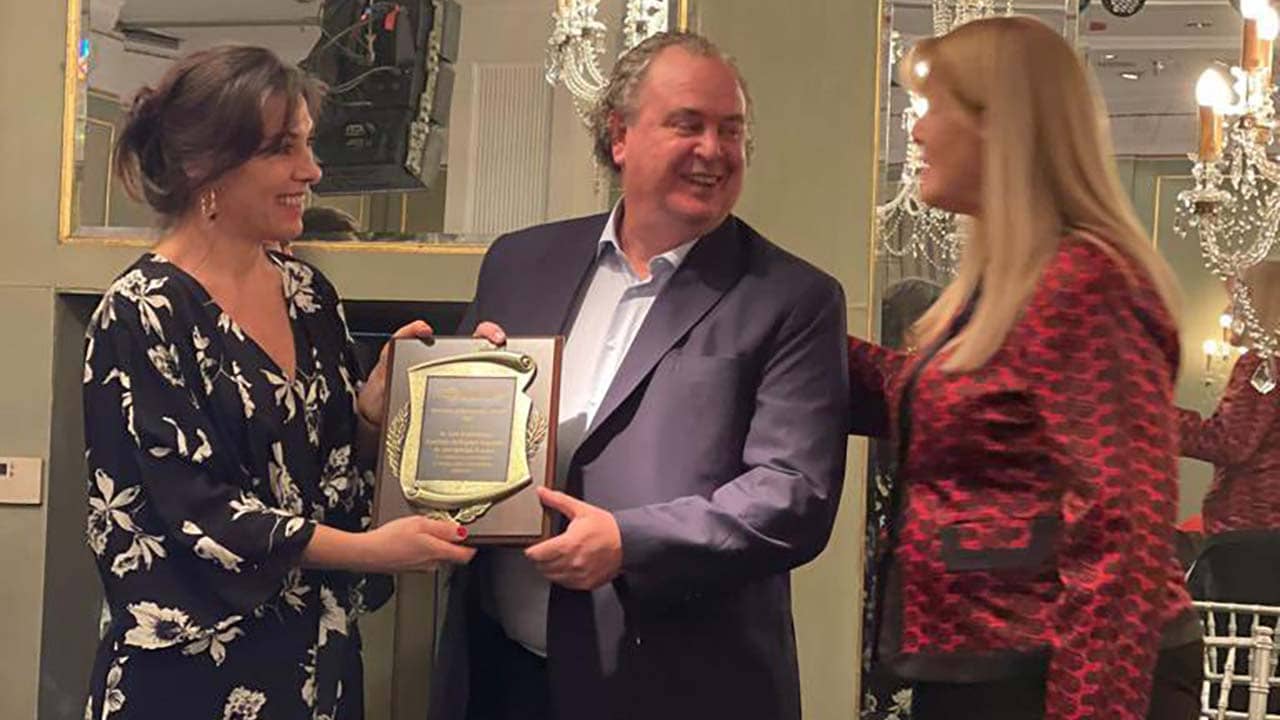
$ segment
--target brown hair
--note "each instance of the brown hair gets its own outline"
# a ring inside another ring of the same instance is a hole
[[[261,117],[264,103],[272,97],[284,98],[286,124],[294,116],[300,101],[315,115],[325,94],[323,84],[281,60],[270,50],[259,47],[223,45],[191,53],[176,61],[155,87],[143,87],[135,97],[115,147],[114,172],[134,200],[144,201],[169,222],[192,206],[200,190],[260,152],[274,150],[285,141],[289,127],[269,130],[277,134],[269,139]]]
[[[593,140],[593,153],[600,166],[611,169],[615,176],[622,169],[613,161],[612,150],[613,137],[610,127],[610,118],[616,114],[629,121],[635,111],[634,102],[636,91],[643,82],[654,59],[667,48],[678,47],[693,55],[719,60],[730,68],[744,97],[746,114],[745,150],[749,159],[754,148],[752,133],[752,99],[744,79],[735,62],[706,37],[692,32],[661,32],[648,37],[629,50],[617,60],[611,72],[607,86],[590,111],[588,121]]]
[[[355,218],[341,209],[327,206],[313,206],[306,209],[302,215],[303,228],[300,239],[308,239],[314,236],[319,236],[327,239],[358,240],[359,224]]]

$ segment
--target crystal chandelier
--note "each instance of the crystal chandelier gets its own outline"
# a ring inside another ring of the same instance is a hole
[[[933,0],[933,18],[934,36],[940,36],[957,27],[970,21],[996,15],[997,0]],[[1005,0],[1005,15],[1012,14],[1012,0]]]
[[[1251,290],[1242,278],[1246,269],[1266,259],[1276,241],[1280,219],[1280,165],[1268,155],[1276,125],[1272,63],[1274,41],[1280,28],[1280,18],[1265,0],[1243,0],[1240,7],[1244,20],[1241,62],[1230,70],[1234,82],[1230,85],[1214,69],[1206,70],[1197,84],[1196,93],[1200,119],[1198,151],[1192,154],[1194,187],[1180,193],[1175,228],[1180,237],[1197,236],[1207,268],[1228,286],[1235,332],[1245,338],[1251,350],[1266,359],[1251,378],[1254,388],[1265,395],[1276,388],[1278,376],[1272,360],[1280,344],[1276,329],[1262,326],[1253,302]]]
[[[561,82],[573,97],[575,109],[585,122],[591,108],[608,83],[599,61],[606,49],[607,26],[597,18],[600,0],[558,0],[553,16],[554,25],[548,44],[546,79],[552,86]],[[622,53],[654,34],[668,30],[670,14],[669,0],[627,0],[624,13],[622,36]]]
[[[892,198],[876,208],[876,236],[878,253],[891,258],[923,261],[948,276],[954,275],[963,246],[962,230],[953,214],[924,204],[920,196],[919,177],[923,167],[920,148],[913,140],[912,131],[916,122],[927,110],[927,100],[913,95],[911,101],[903,110],[901,127],[905,135],[905,156],[896,192]],[[946,34],[957,27],[973,20],[994,16],[997,12],[997,0],[932,0],[933,31],[935,36]],[[896,66],[905,54],[901,36],[895,30],[889,39],[891,66]],[[1004,15],[1013,13],[1013,0],[1003,0]]]

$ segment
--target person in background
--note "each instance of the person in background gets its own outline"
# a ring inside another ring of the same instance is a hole
[[[890,284],[885,290],[881,301],[880,344],[887,349],[909,351],[910,329],[939,297],[944,288],[934,281],[918,277],[908,277]],[[886,531],[886,512],[898,474],[898,449],[890,437],[882,437],[870,443],[868,459],[868,481],[865,492],[867,515],[865,548],[870,552],[876,547],[879,534]],[[909,715],[910,693],[905,682],[878,664],[875,673],[863,674],[862,720],[905,720]],[[874,587],[876,567],[874,555],[865,556],[864,589]],[[864,616],[864,631],[874,625],[872,619]],[[869,602],[863,608],[870,609],[875,606]],[[864,652],[870,649],[864,641]]]
[[[303,230],[298,239],[312,239],[342,241],[359,241],[359,223],[353,216],[341,209],[327,206],[310,206],[303,213],[302,220]]]
[[[86,717],[131,720],[183,718],[360,718],[363,714],[361,643],[356,619],[385,602],[392,590],[389,574],[469,561],[473,551],[455,544],[464,534],[454,524],[409,517],[371,530],[372,472],[386,369],[384,358],[362,385],[336,291],[312,265],[266,249],[300,234],[304,195],[321,174],[309,146],[320,91],[307,77],[263,48],[224,46],[194,53],[176,62],[155,88],[144,88],[134,101],[116,147],[116,173],[135,196],[146,201],[162,219],[161,240],[112,283],[92,317],[86,338],[83,395],[89,481],[87,535],[105,590],[111,619],[93,666]],[[401,338],[431,333],[420,320],[399,330]]]
[[[1136,219],[1113,167],[1103,111],[1076,52],[1054,31],[1033,18],[1013,16],[972,21],[941,37],[920,40],[901,63],[903,85],[929,102],[913,133],[926,165],[919,182],[925,203],[966,217],[967,239],[956,277],[912,329],[914,352],[899,352],[850,338],[851,397],[878,396],[887,412],[867,413],[876,403],[855,402],[854,432],[894,436],[901,452],[872,590],[876,661],[912,684],[914,720],[1196,718],[1200,709],[1201,631],[1172,548],[1177,495],[1174,385],[1179,358],[1175,281]]]
[[[1266,363],[1272,363],[1272,378],[1280,377],[1275,358],[1265,359],[1251,349],[1238,358],[1215,411],[1206,419],[1194,410],[1179,408],[1179,429],[1181,454],[1214,464],[1214,480],[1202,504],[1205,540],[1190,577],[1192,591],[1198,599],[1240,603],[1280,605],[1280,391],[1260,392],[1253,380]],[[1248,284],[1260,324],[1272,333],[1280,324],[1280,261],[1263,261],[1246,271],[1242,280]],[[1237,336],[1232,342],[1245,342]]]

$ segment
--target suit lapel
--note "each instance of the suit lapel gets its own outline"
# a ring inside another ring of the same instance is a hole
[[[655,300],[612,381],[584,438],[583,445],[600,426],[632,393],[663,357],[720,299],[741,277],[744,263],[743,248],[736,219],[731,216],[721,226],[698,242]]]
[[[567,335],[574,305],[598,251],[599,238],[610,215],[606,214],[589,218],[579,227],[570,232],[567,237],[552,244],[551,251],[545,254],[534,268],[532,280],[537,290],[530,293],[528,311],[529,327],[521,332],[532,334],[552,334]]]

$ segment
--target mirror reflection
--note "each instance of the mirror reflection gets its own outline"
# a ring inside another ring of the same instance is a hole
[[[307,198],[305,239],[411,241],[434,243],[485,243],[496,234],[573,211],[592,210],[602,202],[581,129],[570,100],[545,81],[546,36],[551,30],[551,6],[521,1],[419,0],[392,3],[363,0],[240,0],[212,3],[183,0],[83,0],[80,6],[79,80],[71,151],[74,175],[67,227],[72,237],[145,237],[156,220],[147,208],[131,200],[109,171],[122,120],[139,88],[154,85],[175,57],[225,42],[263,46],[321,79],[329,88],[324,110],[317,119],[316,152],[325,175]],[[614,28],[613,7],[601,15]]]

